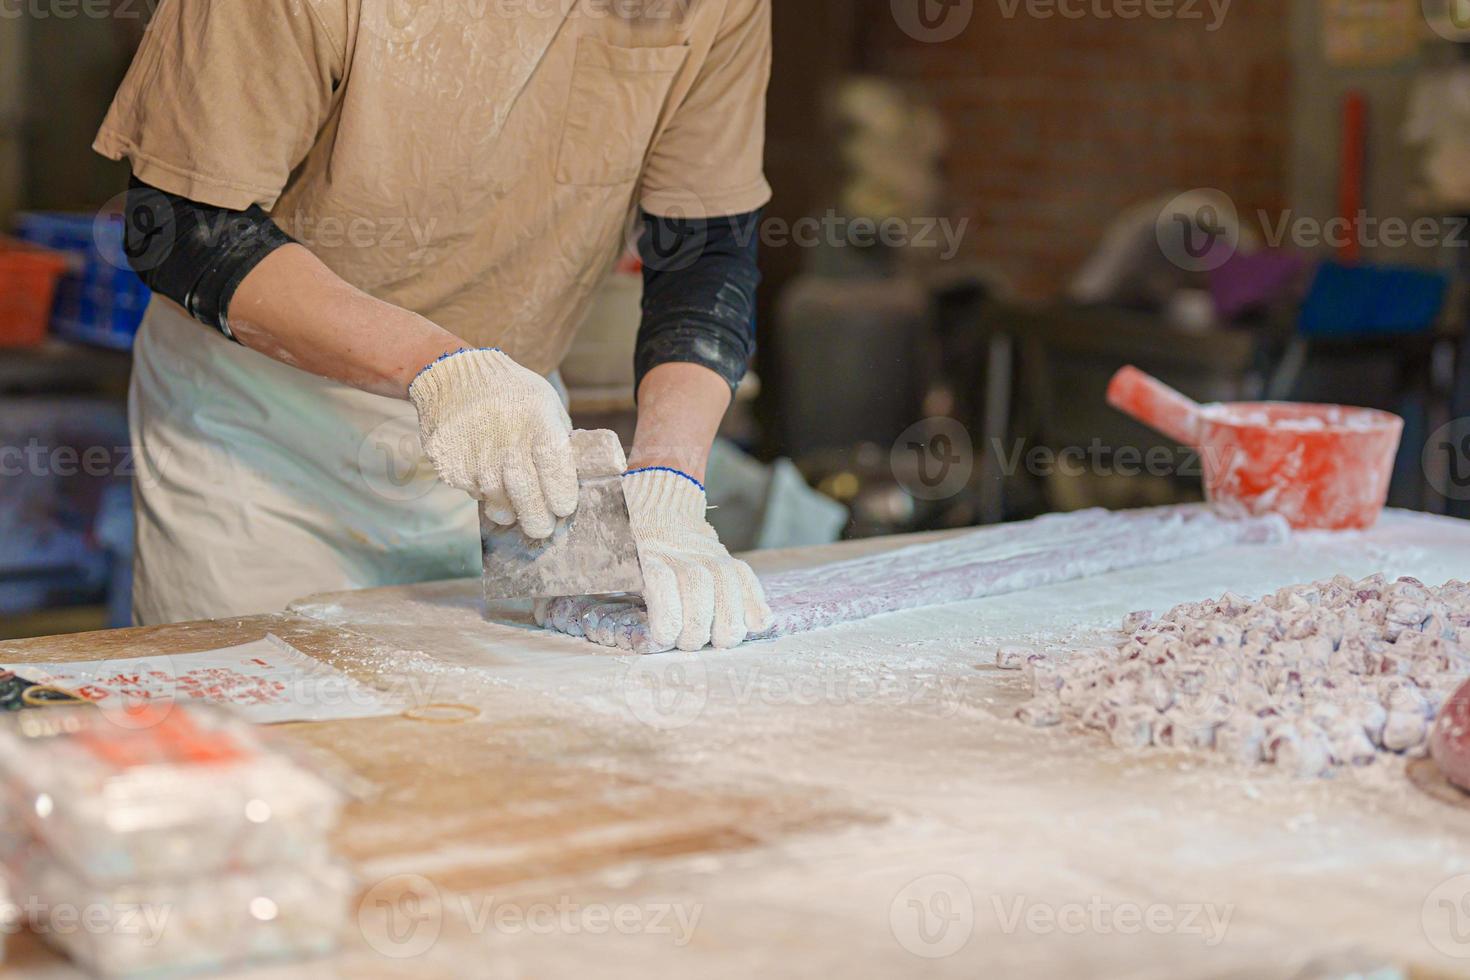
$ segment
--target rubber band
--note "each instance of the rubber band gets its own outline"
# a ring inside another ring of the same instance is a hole
[[[21,695],[22,702],[27,706],[36,707],[44,707],[63,706],[89,703],[87,699],[79,696],[72,692],[50,685],[37,684],[24,690]],[[56,694],[63,695],[64,699],[41,698],[42,694]]]
[[[402,717],[411,720],[434,724],[457,724],[476,719],[481,715],[480,709],[472,705],[447,702],[435,702],[410,708],[402,712]],[[449,712],[448,716],[437,716],[432,713],[438,711]]]

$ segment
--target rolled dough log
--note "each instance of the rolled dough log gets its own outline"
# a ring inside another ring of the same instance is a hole
[[[908,547],[886,554],[761,577],[776,622],[772,629],[753,640],[807,632],[888,613],[982,598],[1207,553],[1233,545],[1277,543],[1289,537],[1289,527],[1279,518],[1226,519],[1199,505],[1116,513],[1090,510],[979,530],[944,541]],[[602,645],[642,653],[655,653],[648,636],[641,598],[569,597],[538,605],[537,618],[543,626]]]

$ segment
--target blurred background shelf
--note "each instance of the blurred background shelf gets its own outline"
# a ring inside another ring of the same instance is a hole
[[[1470,83],[1470,47],[1437,35],[1414,2],[1346,5],[1303,0],[1235,6],[1210,31],[1185,21],[1007,16],[997,5],[964,5],[964,28],[941,42],[916,36],[886,0],[808,0],[772,6],[775,42],[765,161],[774,196],[763,214],[756,364],[719,434],[728,474],[760,528],[730,529],[732,539],[765,541],[794,475],[850,512],[844,537],[945,529],[1090,506],[1126,507],[1198,498],[1187,452],[1108,409],[1102,395],[1113,370],[1132,362],[1200,400],[1270,398],[1362,404],[1401,413],[1408,424],[1390,499],[1396,505],[1470,517],[1424,460],[1430,438],[1453,420],[1470,418],[1470,234],[1470,118],[1448,93]],[[45,346],[0,351],[0,412],[14,405],[0,450],[38,437],[110,444],[124,417],[129,354],[75,340],[126,346],[147,297],[119,253],[117,206],[128,172],[86,149],[145,28],[145,17],[0,18],[0,228],[69,257]],[[50,553],[91,565],[72,592],[33,593],[49,605],[116,603],[126,543],[122,479],[58,480],[52,475],[5,482],[0,507],[16,527],[64,530],[72,551],[49,539]],[[632,357],[640,312],[641,274],[630,253],[607,280],[562,369],[576,422],[633,436]],[[966,478],[946,494],[928,495],[915,485],[920,456],[946,424],[966,442]],[[1100,462],[1082,474],[1040,471],[1023,454],[1085,451],[1097,443]],[[1359,240],[1387,220],[1442,222],[1436,241]],[[1154,451],[1171,461],[1159,471],[1123,477],[1110,464],[1122,454]],[[857,229],[897,221],[901,240],[858,243]],[[1224,237],[1240,264],[1198,263]],[[1324,234],[1342,220],[1360,234],[1341,246]],[[1397,309],[1417,311],[1411,323],[1378,322]],[[1236,303],[1241,285],[1261,291],[1249,304]]]
[[[51,339],[39,348],[3,350],[0,354],[0,394],[14,395],[19,394],[91,393],[125,399],[131,368],[131,357],[129,353]]]

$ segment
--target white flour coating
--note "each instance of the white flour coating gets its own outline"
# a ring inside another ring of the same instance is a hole
[[[1301,777],[1321,776],[1340,766],[1372,764],[1382,753],[1423,754],[1429,729],[1441,705],[1470,674],[1470,586],[1454,580],[1435,590],[1410,577],[1390,583],[1380,574],[1356,582],[1344,576],[1311,585],[1286,587],[1256,603],[1228,593],[1219,600],[1178,605],[1156,623],[1148,613],[1133,613],[1122,624],[1128,640],[1062,661],[1035,654],[1023,659],[1011,648],[997,651],[997,666],[1028,671],[1035,698],[1016,712],[1019,720],[1040,728],[1073,721],[1108,733],[1116,746],[1139,749],[1151,746],[1218,752],[1245,764],[1268,763]]]
[[[808,632],[884,614],[1017,592],[1120,570],[1182,559],[1239,544],[1275,544],[1285,541],[1291,533],[1281,518],[1228,519],[1197,505],[1116,513],[1095,509],[985,529],[937,542],[911,546],[877,556],[761,576],[776,624],[758,640]],[[641,599],[577,597],[554,600],[538,609],[537,620],[546,627],[602,645],[643,653],[656,653],[649,642]]]
[[[1239,405],[1214,403],[1202,407],[1201,416],[1208,420],[1240,425],[1262,426],[1277,430],[1308,432],[1343,431],[1367,431],[1384,426],[1384,419],[1372,411],[1342,406],[1319,406],[1311,408],[1311,414],[1296,418],[1274,416],[1264,409],[1250,410]]]

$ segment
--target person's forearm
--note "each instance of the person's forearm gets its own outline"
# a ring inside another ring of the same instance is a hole
[[[424,367],[443,355],[469,346],[464,341],[424,317],[373,298],[342,280],[304,246],[290,243],[273,251],[242,280],[229,306],[230,328],[236,339],[247,347],[305,371],[375,393],[405,399],[409,385]]]
[[[690,363],[670,362],[655,367],[644,376],[638,391],[638,422],[629,464],[631,470],[659,467],[675,468],[704,483],[709,454],[717,431],[731,400],[730,386],[720,375],[705,367]]]

